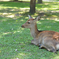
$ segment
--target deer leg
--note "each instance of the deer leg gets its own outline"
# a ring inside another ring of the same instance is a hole
[[[44,45],[40,44],[38,45],[40,46],[39,49],[40,49],[44,47]]]
[[[44,48],[51,52],[57,53],[55,47],[49,47],[48,45],[48,47],[44,45],[38,44],[40,45],[39,49]]]
[[[39,44],[39,47],[41,47],[41,44]]]
[[[34,38],[31,42],[31,44],[37,45],[38,47],[38,43],[36,39],[34,41]]]
[[[43,48],[41,47],[40,45],[39,49]]]
[[[57,53],[55,49],[51,48],[53,49],[50,49],[51,52]]]
[[[45,47],[48,51],[52,52],[57,53],[55,48],[53,47]]]
[[[54,45],[50,45],[52,46],[49,46],[50,51],[56,53],[57,53],[56,47]]]
[[[31,44],[34,44],[33,40],[34,42],[34,40],[35,39],[31,40]]]

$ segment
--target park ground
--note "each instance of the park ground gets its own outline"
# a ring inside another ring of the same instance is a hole
[[[0,59],[59,59],[59,52],[57,52],[57,54],[50,52],[45,49],[39,49],[39,47],[30,44],[32,39],[33,39],[30,34],[30,30],[28,29],[21,28],[21,25],[25,23],[28,19],[28,14],[29,14],[33,17],[35,18],[36,17],[39,15],[41,16],[41,20],[37,22],[38,29],[41,30],[50,30],[59,32],[59,2],[45,2],[41,4],[36,4],[36,13],[34,14],[30,14],[29,12],[30,6],[29,8],[30,4],[28,3],[26,3],[22,2],[24,3],[18,2],[0,2]]]

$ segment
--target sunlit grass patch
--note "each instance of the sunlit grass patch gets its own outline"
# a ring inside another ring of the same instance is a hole
[[[0,31],[1,32],[0,37],[0,58],[2,59],[6,58],[11,59],[18,59],[16,58],[21,59],[22,57],[22,59],[26,58],[24,59],[29,59],[27,58],[32,59],[37,59],[35,58],[40,59],[38,58],[43,59],[45,58],[46,59],[51,58],[49,59],[53,58],[51,59],[58,58],[59,53],[58,55],[57,53],[57,55],[53,53],[48,51],[45,49],[39,49],[37,46],[33,45],[30,44],[32,39],[33,39],[30,34],[30,30],[28,29],[21,28],[21,25],[25,23],[28,18],[29,17],[22,16],[21,18],[17,19],[17,21],[11,18],[4,18],[6,17],[2,18],[1,19],[2,22],[0,22],[1,25],[0,26],[1,30]],[[53,30],[59,32],[59,24],[58,26],[59,22],[54,20],[50,20],[44,19],[46,20],[41,20],[37,22],[38,28],[40,30]],[[5,21],[2,20],[6,19],[5,20]],[[56,27],[57,25],[57,29]]]

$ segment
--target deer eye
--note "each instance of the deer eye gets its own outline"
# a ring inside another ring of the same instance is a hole
[[[30,24],[30,22],[27,23]]]

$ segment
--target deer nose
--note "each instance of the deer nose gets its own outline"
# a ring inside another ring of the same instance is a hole
[[[24,25],[20,26],[23,27],[23,26]]]
[[[21,27],[25,28],[24,27],[23,24]]]

